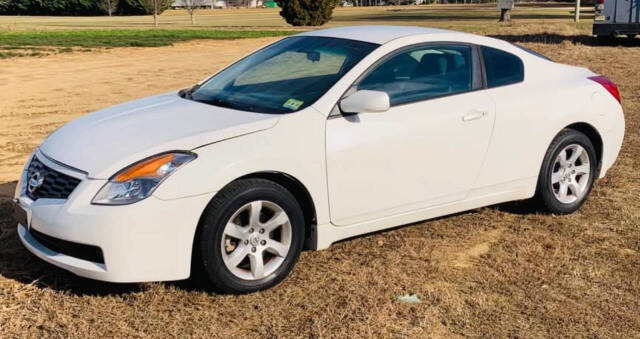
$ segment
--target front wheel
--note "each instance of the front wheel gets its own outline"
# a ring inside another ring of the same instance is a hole
[[[219,292],[240,294],[253,292],[271,287],[277,284],[287,276],[295,264],[301,251],[304,239],[304,219],[300,206],[292,194],[283,187],[271,181],[260,179],[247,179],[237,181],[228,185],[212,200],[204,214],[196,243],[197,256],[194,261],[195,266],[200,266],[209,285]]]
[[[589,138],[584,134],[578,131],[570,129],[565,129],[558,134],[551,144],[545,156],[538,180],[536,198],[542,208],[549,212],[557,214],[567,214],[572,213],[579,209],[586,200],[591,190],[599,168],[595,149]]]

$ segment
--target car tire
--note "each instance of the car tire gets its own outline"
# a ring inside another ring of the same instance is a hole
[[[536,193],[534,200],[543,211],[555,214],[569,214],[574,212],[582,206],[590,194],[594,181],[598,177],[599,165],[596,151],[591,141],[585,134],[573,129],[564,129],[554,138],[545,155],[538,179]]]
[[[272,181],[261,179],[245,179],[233,182],[221,190],[212,200],[203,214],[194,245],[194,268],[200,272],[194,272],[195,279],[218,292],[233,294],[244,294],[266,289],[276,285],[286,278],[297,261],[303,246],[305,229],[302,209],[292,194],[282,186]]]

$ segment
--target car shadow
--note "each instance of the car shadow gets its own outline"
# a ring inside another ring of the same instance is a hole
[[[626,37],[612,38],[600,38],[588,35],[566,35],[551,33],[540,33],[536,34],[516,34],[512,35],[508,34],[494,35],[488,35],[491,37],[515,43],[531,43],[554,44],[561,44],[565,42],[570,42],[576,44],[580,44],[588,46],[619,47],[640,47],[640,38],[630,38]]]
[[[16,181],[0,184],[0,275],[5,278],[10,279],[26,285],[31,285],[41,288],[51,289],[79,296],[95,296],[124,295],[139,292],[144,290],[143,284],[120,284],[104,282],[83,278],[49,264],[36,257],[23,247],[19,239],[16,228],[17,221],[14,219],[12,195],[16,185]],[[488,207],[503,212],[517,214],[530,214],[536,212],[535,208],[527,201],[500,204]],[[189,279],[180,281],[164,282],[168,286],[172,286],[187,291],[202,291],[210,293],[215,292],[197,281],[199,279]],[[478,209],[435,218],[430,220],[436,220],[471,213],[477,213]],[[423,223],[424,221],[400,226],[373,233],[374,234],[386,232],[400,228]],[[340,240],[340,242],[347,241],[354,238]]]
[[[538,205],[532,200],[521,200],[517,201],[513,201],[494,205],[488,206],[486,208],[510,214],[521,215],[527,215],[534,214],[543,213]]]

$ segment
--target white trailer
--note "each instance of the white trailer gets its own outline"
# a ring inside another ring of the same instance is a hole
[[[607,37],[625,35],[629,37],[634,37],[640,34],[640,0],[596,0],[595,9],[595,20],[593,28],[593,34],[599,37]]]

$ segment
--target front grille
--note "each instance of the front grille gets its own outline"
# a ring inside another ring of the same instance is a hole
[[[80,180],[54,170],[43,164],[38,158],[34,156],[28,168],[27,173],[26,192],[27,196],[33,200],[36,200],[42,198],[63,199],[67,199],[68,197],[80,182]],[[29,183],[36,173],[39,173],[43,180],[40,186],[37,187]]]
[[[96,263],[104,264],[104,259],[102,250],[98,247],[89,245],[80,244],[59,239],[46,235],[33,229],[32,228],[29,232],[33,238],[34,238],[44,246],[53,251],[59,253],[84,260]]]

